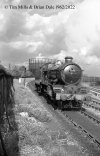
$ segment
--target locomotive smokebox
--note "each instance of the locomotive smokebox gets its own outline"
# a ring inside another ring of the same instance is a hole
[[[72,63],[73,58],[71,56],[67,56],[66,58],[65,56],[65,63]]]

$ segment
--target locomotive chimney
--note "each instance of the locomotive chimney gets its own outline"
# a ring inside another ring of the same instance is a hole
[[[68,56],[66,57],[65,58],[65,63],[71,63],[73,59],[72,57]]]

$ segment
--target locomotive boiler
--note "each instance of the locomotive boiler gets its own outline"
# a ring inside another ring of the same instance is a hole
[[[82,71],[81,67],[77,64],[73,62],[73,58],[71,57],[65,57],[65,61],[63,64],[61,61],[57,61],[53,62],[54,63],[49,62],[45,64],[41,67],[41,78],[40,80],[35,82],[35,85],[38,91],[44,94],[50,99],[51,99],[54,105],[55,106],[61,109],[72,109],[76,108],[77,109],[81,109],[82,105],[82,98],[80,93],[81,89],[81,85],[80,84],[82,76]]]

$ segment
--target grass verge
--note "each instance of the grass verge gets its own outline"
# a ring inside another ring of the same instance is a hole
[[[18,83],[18,80],[15,80],[14,85],[15,83],[15,106],[13,110],[14,112],[16,124],[15,127],[17,127],[15,131],[12,132],[14,133],[9,132],[5,138],[5,141],[8,147],[9,156],[36,156],[74,156],[75,154],[78,156],[83,156],[78,144],[70,135],[69,133],[57,126],[56,130],[52,128],[52,130],[50,129],[49,124],[55,121],[54,117],[46,110],[46,109],[43,105],[40,99],[29,90],[29,89]],[[11,154],[10,151],[11,147],[13,149]],[[15,153],[14,154],[14,150],[17,152]]]

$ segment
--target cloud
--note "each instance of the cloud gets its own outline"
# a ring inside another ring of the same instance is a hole
[[[66,13],[66,19],[63,17],[62,19],[62,13],[57,14],[59,15],[55,15],[48,17],[41,17],[41,16],[36,14],[28,17],[27,15],[26,25],[25,26],[27,30],[28,28],[28,33],[29,31],[32,35],[31,37],[35,40],[41,40],[42,42],[42,47],[41,45],[40,50],[38,47],[38,51],[40,54],[42,50],[43,55],[50,56],[51,54],[55,54],[60,52],[60,50],[65,49],[67,49],[67,46],[65,44],[66,31],[64,23],[66,23],[67,19],[68,19],[68,15]],[[63,15],[65,15],[64,12]]]
[[[14,11],[16,12],[8,12],[9,15],[7,16],[5,12],[3,14],[4,21],[3,23],[5,24],[1,24],[2,26],[2,30],[0,34],[0,40],[3,41],[8,42],[12,40],[16,40],[17,37],[19,37],[20,33],[25,33],[24,29],[23,29],[25,22],[24,14],[19,14],[21,13]]]
[[[94,65],[99,69],[95,71],[98,76],[100,72],[100,70],[98,67],[100,64],[100,44],[99,46],[100,40],[100,10],[99,8],[100,4],[100,0],[83,0],[75,1],[77,0],[72,0],[76,7],[74,10],[37,10],[10,10],[0,9],[0,52],[0,56],[4,61],[19,62],[23,62],[27,59],[33,57],[48,57],[62,59],[67,55],[71,55],[77,63],[79,63],[84,69],[92,74],[92,70]],[[48,1],[46,0],[41,1],[39,0],[35,1],[29,0],[30,1],[24,0],[15,0],[9,1],[11,0],[6,0],[1,2],[4,4],[25,4],[29,5],[33,4],[33,1],[35,5],[52,4],[53,0]],[[58,1],[54,0],[55,4],[59,2],[59,3],[63,2],[60,0]],[[64,5],[66,1],[67,0],[63,0]],[[88,70],[86,69],[88,65]]]
[[[29,49],[29,53],[33,53],[33,50],[34,52],[37,48],[38,47],[43,44],[41,43],[43,42],[32,42],[28,41],[30,42],[26,41],[22,42],[24,41],[18,41],[16,42],[10,42],[9,45],[10,47],[16,49],[16,50],[21,49],[19,50],[26,48],[27,48]]]
[[[8,44],[4,44],[4,42],[1,47],[0,45],[0,59],[3,63],[3,61],[6,63],[14,64],[14,63],[18,64],[16,63],[22,63],[26,61],[28,61],[29,57],[29,53],[26,52],[29,50],[28,47],[18,48],[13,47]],[[34,56],[32,55],[34,54],[30,53],[30,58]]]

